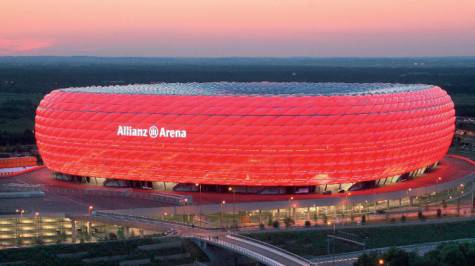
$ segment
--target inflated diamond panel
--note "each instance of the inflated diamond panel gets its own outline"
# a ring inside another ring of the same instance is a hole
[[[454,110],[452,101],[445,91],[435,86],[424,85],[280,83],[198,83],[194,84],[167,84],[80,88],[56,90],[45,96],[37,110],[35,132],[40,153],[47,167],[58,172],[77,175],[123,179],[209,184],[290,186],[356,182],[387,177],[409,172],[429,165],[441,159],[447,151],[454,133]],[[233,84],[238,88],[250,88],[251,94],[244,90],[232,91]],[[290,87],[297,88],[295,95],[284,91]],[[345,87],[333,95],[332,88]]]

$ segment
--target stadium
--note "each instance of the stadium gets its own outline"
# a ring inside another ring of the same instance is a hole
[[[212,82],[208,83],[167,83],[140,85],[71,88],[54,90],[41,101],[36,114],[35,132],[38,148],[45,165],[60,179],[99,182],[107,186],[129,186],[147,188],[173,187],[176,191],[195,191],[199,188],[205,191],[224,191],[231,185],[237,193],[276,194],[295,193],[328,193],[358,190],[372,187],[385,186],[415,178],[434,169],[447,152],[453,137],[455,125],[454,103],[444,90],[436,86],[420,84],[394,84],[378,83],[364,84],[342,83],[266,82]]]

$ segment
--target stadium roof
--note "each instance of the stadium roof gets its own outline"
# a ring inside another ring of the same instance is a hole
[[[96,86],[60,89],[60,91],[69,92],[97,93],[114,94],[138,94],[161,95],[198,95],[217,96],[221,95],[240,96],[313,96],[352,95],[361,95],[384,94],[414,91],[431,88],[433,85],[419,84],[401,84],[379,83],[318,83],[296,82],[208,82],[206,83],[167,83],[145,84],[120,85],[106,86]]]

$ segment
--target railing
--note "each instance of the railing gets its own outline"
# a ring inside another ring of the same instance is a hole
[[[214,238],[211,235],[210,237],[200,236],[193,235],[192,238],[196,238],[215,244],[225,247],[246,256],[248,256],[257,260],[258,261],[267,265],[274,266],[285,266],[284,264],[280,263],[277,261],[262,255],[250,250],[231,243],[221,240]]]
[[[138,191],[131,188],[123,189],[112,189],[105,187],[86,187],[82,192],[88,195],[118,196],[123,197],[152,200],[181,206],[192,203],[192,197],[185,195],[179,195],[167,193],[157,192],[153,192],[147,193],[142,191]]]
[[[43,185],[33,184],[13,183],[2,184],[2,188],[0,192],[24,192],[37,191],[41,191],[43,187]]]
[[[288,251],[279,247],[273,245],[256,239],[242,235],[236,234],[232,234],[230,235],[236,238],[239,238],[262,245],[280,252],[292,257],[293,257],[305,263],[311,264],[312,262],[309,260],[294,253]]]
[[[45,166],[41,165],[39,166],[33,166],[27,169],[20,171],[14,172],[0,173],[0,177],[12,177],[28,173],[45,168]]]
[[[167,225],[176,225],[185,227],[190,228],[194,228],[210,230],[211,231],[221,230],[224,228],[216,227],[217,228],[200,227],[196,225],[193,225],[186,223],[179,222],[160,219],[144,216],[142,216],[123,214],[111,212],[95,211],[93,213],[93,217],[102,217],[119,219],[124,220],[130,220],[141,221],[147,223]]]

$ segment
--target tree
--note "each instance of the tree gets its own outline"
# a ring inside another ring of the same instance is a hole
[[[447,244],[443,244],[439,246],[434,250],[427,252],[425,255],[421,256],[414,252],[409,253],[403,250],[396,248],[392,248],[381,254],[362,254],[354,264],[364,266],[369,265],[376,266],[379,258],[381,258],[385,261],[385,265],[412,266],[424,266],[428,265],[435,266],[454,266],[475,265],[475,243],[449,243]]]
[[[295,224],[295,222],[292,218],[288,217],[287,217],[284,219],[284,223],[286,227],[289,227]]]
[[[383,259],[389,263],[391,265],[396,265],[405,266],[405,265],[409,266],[409,253],[403,250],[396,248],[391,248],[383,255]]]
[[[358,257],[358,260],[352,265],[359,266],[376,266],[379,258],[377,253],[373,252],[372,252],[368,254],[366,253],[364,253]]]
[[[453,266],[464,265],[474,265],[472,264],[467,262],[467,260],[465,256],[466,255],[462,253],[460,249],[460,245],[456,245],[452,244],[452,245],[444,245],[440,251],[440,256],[441,262],[442,262],[447,265]]]
[[[406,217],[407,216],[403,215],[401,217],[401,222],[406,222]]]
[[[440,217],[442,216],[442,212],[440,208],[438,208],[437,211],[437,217],[441,218]]]
[[[426,220],[425,219],[425,217],[422,211],[423,210],[418,210],[418,219],[422,221]]]
[[[328,218],[326,214],[323,214],[322,217],[323,223],[326,225],[328,222]]]

